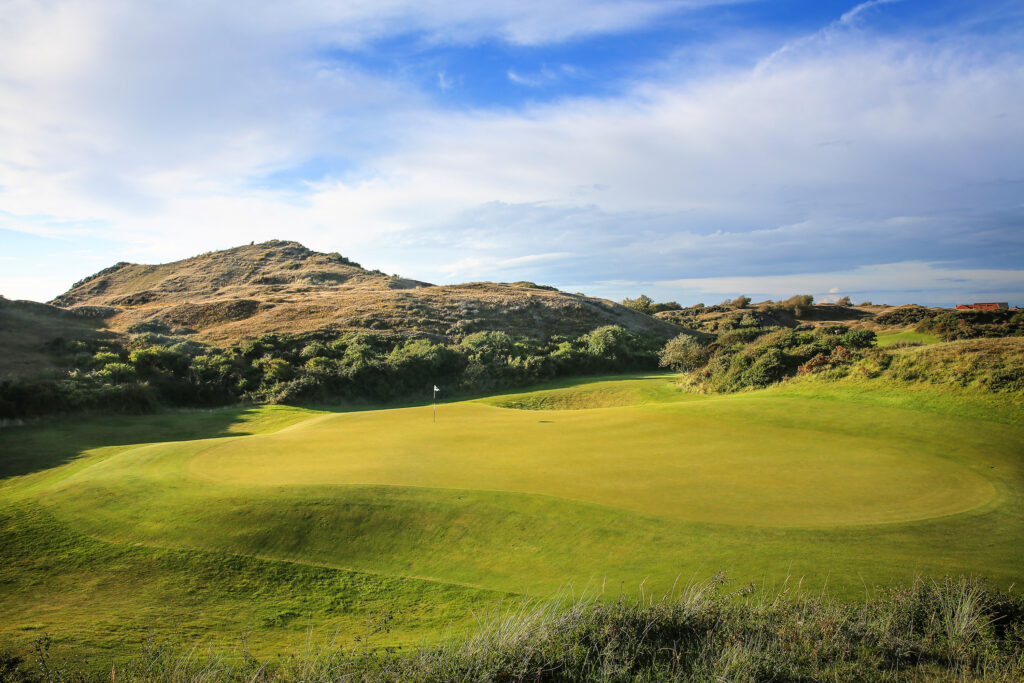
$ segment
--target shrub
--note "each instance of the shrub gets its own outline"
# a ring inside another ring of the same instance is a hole
[[[295,374],[295,370],[293,365],[285,360],[274,358],[267,358],[260,361],[256,366],[263,370],[264,381],[269,384],[274,384],[284,382],[290,380]]]
[[[887,326],[901,326],[919,323],[933,316],[933,312],[924,307],[916,305],[902,306],[878,315],[874,320],[877,324]]]
[[[669,341],[662,350],[659,356],[659,365],[676,371],[687,372],[697,369],[706,365],[710,357],[709,350],[698,342],[693,336],[686,334],[681,334]]]
[[[108,351],[101,351],[94,354],[91,359],[90,364],[92,367],[101,368],[111,363],[116,363],[121,361],[121,358],[119,354]]]
[[[785,356],[781,350],[776,348],[769,348],[764,352],[741,374],[741,380],[744,386],[753,387],[764,387],[781,379],[786,375],[787,367]]]
[[[744,309],[750,304],[752,298],[745,296],[741,295],[727,303],[735,308]]]
[[[767,305],[770,310],[786,311],[792,313],[795,317],[800,317],[803,313],[811,308],[814,300],[812,295],[796,295],[788,299]]]
[[[103,380],[113,383],[118,384],[133,380],[136,376],[135,370],[132,365],[120,362],[108,362],[102,369],[97,372],[97,376]]]
[[[842,335],[841,342],[845,347],[855,349],[867,348],[875,344],[876,338],[876,332],[869,330],[852,330]]]

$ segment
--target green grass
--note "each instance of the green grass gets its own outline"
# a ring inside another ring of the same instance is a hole
[[[926,344],[938,343],[940,340],[936,335],[928,333],[923,333],[910,330],[895,330],[893,331],[883,331],[877,333],[877,346],[884,348],[899,343]]]
[[[142,641],[148,631],[225,644],[247,631],[260,652],[299,646],[305,631],[351,639],[379,614],[398,609],[385,642],[408,643],[468,625],[475,610],[510,595],[549,595],[567,588],[612,594],[667,591],[675,581],[727,570],[734,579],[770,586],[789,580],[845,598],[863,597],[878,585],[908,582],[916,575],[985,574],[999,587],[1024,580],[1024,428],[1013,400],[979,392],[918,387],[886,381],[790,382],[770,390],[709,397],[682,393],[667,374],[553,384],[545,390],[439,404],[436,424],[428,406],[341,413],[274,406],[73,421],[3,430],[0,441],[0,640],[24,644],[44,630],[112,652]]]

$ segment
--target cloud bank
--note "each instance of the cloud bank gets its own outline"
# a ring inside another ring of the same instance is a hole
[[[5,2],[0,42],[0,246],[22,266],[0,261],[0,293],[48,299],[85,274],[118,259],[161,261],[271,237],[297,239],[316,249],[341,251],[372,267],[432,281],[471,279],[531,279],[617,297],[648,290],[682,300],[714,293],[788,293],[859,287],[865,298],[945,303],[979,292],[1024,295],[1024,54],[1007,47],[1019,33],[973,34],[955,23],[925,30],[880,31],[870,25],[889,3],[864,3],[813,32],[779,38],[776,47],[754,62],[722,63],[700,71],[670,54],[593,93],[538,101],[527,98],[535,80],[576,66],[539,67],[529,76],[502,65],[494,75],[505,82],[515,73],[526,95],[518,106],[450,107],[439,93],[458,86],[460,74],[449,71],[426,82],[366,69],[346,55],[384,50],[379,44],[467,46],[486,40],[524,50],[642,29],[668,17],[713,17],[718,2],[565,2],[529,3],[302,3],[286,11],[273,2],[233,8],[191,2],[166,6],[113,2]],[[44,256],[19,247],[12,234],[41,236],[69,257],[47,287],[31,269]]]

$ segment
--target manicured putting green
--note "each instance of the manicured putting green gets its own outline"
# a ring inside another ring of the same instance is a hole
[[[276,433],[219,441],[206,446],[184,461],[184,471],[191,477],[227,485],[377,485],[519,492],[554,496],[679,520],[767,526],[827,526],[905,521],[961,512],[985,504],[996,492],[986,478],[945,457],[941,443],[924,443],[909,424],[905,434],[839,433],[827,428],[835,416],[798,398],[779,398],[767,406],[762,400],[711,400],[590,410],[516,410],[478,403],[443,405],[435,424],[430,407],[343,414],[315,419]]]

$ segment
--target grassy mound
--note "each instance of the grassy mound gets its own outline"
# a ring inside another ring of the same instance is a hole
[[[650,382],[657,376],[649,375],[634,379],[619,377],[605,381],[594,381],[581,384],[577,381],[570,382],[568,386],[560,386],[527,392],[508,394],[481,400],[486,404],[498,407],[521,410],[576,410],[628,406],[650,403],[660,403],[683,400],[688,396],[680,388],[664,382]]]

